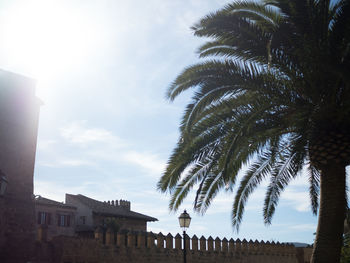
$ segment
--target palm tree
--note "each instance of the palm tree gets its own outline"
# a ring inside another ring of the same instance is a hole
[[[171,192],[170,209],[177,209],[192,188],[197,189],[193,209],[204,213],[218,192],[223,189],[231,191],[236,182],[238,173],[242,170],[244,174],[234,198],[232,209],[232,225],[238,230],[248,197],[264,179],[269,179],[263,210],[264,222],[269,225],[281,193],[289,183],[306,167],[309,180],[312,211],[316,215],[319,208],[319,218],[312,262],[339,262],[346,203],[345,167],[350,164],[350,1],[290,0],[265,0],[260,2],[248,1],[235,1],[222,9],[206,16],[192,28],[196,36],[210,38],[199,49],[199,55],[204,61],[187,68],[178,76],[168,90],[167,96],[171,101],[185,90],[194,89],[193,100],[187,106],[180,127],[180,138],[169,160],[165,171],[158,183],[158,188],[163,192]]]

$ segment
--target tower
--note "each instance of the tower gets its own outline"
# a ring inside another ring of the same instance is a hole
[[[0,70],[0,171],[5,174],[8,182],[5,193],[0,198],[0,262],[26,262],[31,259],[35,240],[35,230],[33,192],[33,178],[36,148],[39,116],[39,110],[41,103],[39,99],[35,97],[35,81],[20,75]]]

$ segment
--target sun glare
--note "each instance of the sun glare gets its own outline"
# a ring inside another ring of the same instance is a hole
[[[5,19],[2,44],[5,50],[6,57],[12,65],[19,65],[26,73],[40,81],[44,81],[64,71],[71,70],[78,70],[82,66],[89,53],[94,47],[94,42],[96,37],[94,34],[95,30],[89,18],[79,13],[79,9],[65,6],[60,2],[44,0],[46,1],[29,1],[23,2],[19,5],[13,6],[8,10]],[[38,93],[43,93],[43,90],[38,90]]]

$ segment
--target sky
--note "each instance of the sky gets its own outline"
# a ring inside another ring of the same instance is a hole
[[[187,92],[171,103],[165,99],[165,93],[170,84],[184,68],[199,61],[196,50],[204,40],[194,37],[190,27],[203,16],[222,7],[230,1],[220,0],[123,0],[41,0],[1,0],[0,5],[0,68],[36,79],[36,94],[44,103],[41,108],[34,178],[34,194],[59,201],[64,201],[65,193],[82,194],[101,201],[123,199],[130,201],[132,210],[158,218],[157,222],[147,224],[150,231],[175,234],[181,231],[177,218],[184,208],[191,214],[192,221],[187,233],[198,236],[286,242],[313,242],[317,221],[310,208],[307,180],[302,174],[283,192],[271,225],[266,227],[263,223],[262,209],[266,183],[256,190],[248,202],[239,233],[234,231],[230,221],[233,193],[220,193],[204,215],[197,214],[192,210],[194,193],[190,194],[178,211],[172,212],[168,210],[169,195],[160,193],[156,186],[179,135],[178,128],[185,106],[190,100],[191,92]]]

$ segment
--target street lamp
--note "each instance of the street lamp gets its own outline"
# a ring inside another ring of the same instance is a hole
[[[6,176],[0,169],[0,196],[4,196],[5,194],[8,183],[8,181]]]
[[[186,263],[186,230],[189,226],[191,221],[191,218],[188,213],[187,213],[185,209],[184,212],[180,215],[178,219],[179,219],[179,223],[181,228],[183,228],[183,249],[184,259],[184,263]]]

